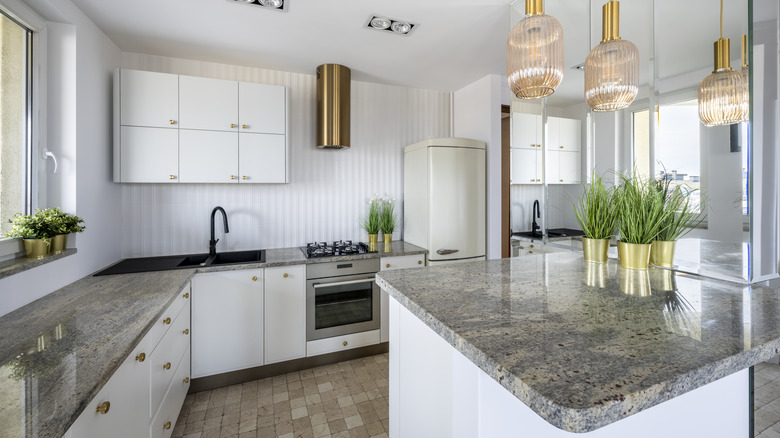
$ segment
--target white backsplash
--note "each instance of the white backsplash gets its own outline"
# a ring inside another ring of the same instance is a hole
[[[549,199],[547,228],[570,228],[579,229],[573,212],[572,203],[578,199],[582,190],[581,185],[548,185],[548,191]],[[530,231],[532,222],[532,209],[534,200],[542,201],[543,191],[542,185],[519,185],[511,185],[510,198],[510,211],[512,228],[513,232],[522,231]],[[537,222],[541,227],[541,220],[537,218]]]
[[[351,91],[351,149],[323,150],[315,148],[316,85],[314,75],[284,72],[198,61],[124,53],[122,66],[126,68],[234,80],[284,85],[290,88],[291,183],[285,184],[122,184],[123,212],[123,257],[128,257],[203,252],[208,249],[210,212],[218,204],[227,211],[231,232],[223,236],[221,217],[216,219],[218,250],[291,247],[315,240],[350,239],[364,242],[368,236],[359,226],[360,218],[366,213],[368,200],[376,193],[396,198],[399,223],[403,223],[401,207],[403,190],[403,147],[424,138],[451,136],[451,104],[449,93],[352,81]],[[393,233],[396,239],[402,238],[402,229]]]

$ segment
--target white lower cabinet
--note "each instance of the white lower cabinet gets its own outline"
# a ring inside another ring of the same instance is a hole
[[[305,265],[274,267],[265,269],[265,310],[264,314],[265,352],[264,364],[268,364],[306,357],[306,270]]]
[[[263,364],[263,318],[264,292],[263,269],[243,270],[197,274],[192,281],[192,377],[196,378],[259,366]]]
[[[170,437],[174,425],[189,387],[190,356],[189,351],[190,309],[189,305],[190,289],[189,284],[163,313],[149,332],[114,373],[66,433],[69,438],[87,438],[108,437],[127,438],[150,437]],[[166,418],[165,422],[156,425],[161,419]]]
[[[373,330],[362,332],[328,338],[307,342],[307,356],[310,357],[324,354],[337,352],[365,346],[374,345],[380,343],[380,330]]]
[[[384,257],[380,259],[380,271],[386,271],[419,267],[425,266],[425,253],[416,255],[389,257]],[[389,306],[389,297],[386,291],[380,289],[380,309],[381,313],[380,322],[380,342],[389,342],[389,316],[388,312]]]

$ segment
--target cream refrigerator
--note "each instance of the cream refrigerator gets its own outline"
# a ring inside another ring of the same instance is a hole
[[[404,201],[403,205],[404,227],[404,241],[425,248],[429,251],[427,264],[432,265],[484,260],[486,255],[486,148],[484,142],[462,138],[433,138],[404,147]]]

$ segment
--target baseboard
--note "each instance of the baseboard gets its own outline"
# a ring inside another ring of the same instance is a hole
[[[317,367],[379,354],[387,353],[389,349],[389,342],[332,353],[282,362],[215,375],[192,379],[187,393],[194,393],[266,378]]]

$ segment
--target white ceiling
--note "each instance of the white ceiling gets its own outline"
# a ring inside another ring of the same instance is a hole
[[[365,81],[444,91],[454,91],[488,74],[506,74],[505,48],[509,27],[509,11],[511,0],[290,0],[287,13],[225,0],[73,0],[123,51],[240,65],[311,74],[319,64],[336,63],[351,67],[353,80]],[[373,13],[419,24],[410,35],[404,36],[364,28]]]

